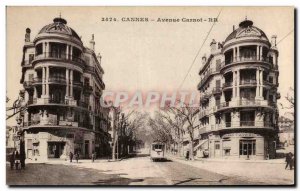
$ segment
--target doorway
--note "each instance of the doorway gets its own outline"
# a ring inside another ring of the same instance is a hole
[[[60,158],[60,157],[63,153],[65,145],[65,142],[48,142],[48,158]]]
[[[251,157],[256,155],[256,140],[240,140],[240,146],[239,144],[240,153],[240,157],[247,158],[245,159],[250,159]]]

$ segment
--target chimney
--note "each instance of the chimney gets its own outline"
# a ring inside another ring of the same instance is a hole
[[[101,61],[102,57],[100,53],[98,53],[97,58],[100,64],[101,64]]]
[[[272,35],[271,40],[271,45],[272,47],[276,47],[277,45],[277,41],[276,43],[277,36],[276,35]]]
[[[206,62],[206,58],[207,60],[205,53],[202,57],[202,64],[203,66]]]
[[[233,31],[235,31],[235,25],[233,25]]]
[[[90,50],[91,48],[94,52],[95,51],[95,47],[94,34],[92,34],[92,39],[90,41]]]
[[[26,42],[30,42],[30,37],[31,29],[30,28],[26,28],[25,41]]]
[[[217,47],[216,48],[217,43],[214,38],[210,44],[211,50],[211,54],[212,54],[216,51]]]

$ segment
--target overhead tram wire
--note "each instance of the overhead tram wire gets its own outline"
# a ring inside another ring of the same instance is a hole
[[[213,22],[213,23],[204,40],[195,57],[193,60],[193,61],[188,70],[188,71],[185,76],[183,80],[178,88],[178,90],[180,90],[185,81],[193,66],[203,47],[206,41],[214,26],[216,22]],[[222,7],[218,14],[216,18],[218,19],[223,9],[223,7]]]
[[[277,45],[284,40],[293,32],[294,32],[294,30],[293,28],[290,32],[285,35],[282,39],[278,41]]]

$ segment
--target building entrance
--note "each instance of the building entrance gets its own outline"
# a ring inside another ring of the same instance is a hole
[[[256,140],[240,140],[240,146],[239,144],[240,154],[239,152],[240,156],[240,157],[249,159],[252,157],[250,156],[256,155]]]
[[[65,142],[48,142],[48,158],[60,158],[60,157],[63,153],[65,145]]]

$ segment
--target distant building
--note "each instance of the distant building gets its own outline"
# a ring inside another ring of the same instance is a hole
[[[23,85],[25,90],[25,100],[28,109],[20,114],[22,121],[21,125],[24,131],[26,158],[43,161],[53,158],[57,158],[66,159],[71,151],[74,153],[78,152],[81,158],[87,158],[91,157],[93,151],[97,151],[97,156],[106,154],[109,147],[108,143],[109,139],[108,128],[109,124],[108,113],[100,107],[100,101],[105,85],[102,79],[104,73],[101,63],[101,56],[95,54],[95,47],[94,34],[92,37],[89,48],[84,46],[81,39],[75,31],[67,25],[67,21],[62,18],[55,18],[53,22],[43,27],[33,41],[30,40],[30,29],[26,29],[25,44],[23,48],[22,71],[22,77],[20,81]]]
[[[278,86],[278,51],[276,45],[276,36],[272,36],[272,41],[270,42],[266,34],[260,29],[254,26],[252,21],[248,20],[244,20],[239,25],[222,43],[218,43],[213,39],[210,45],[211,51],[209,57],[203,56],[202,61],[202,65],[199,74],[201,79],[197,89],[200,91],[200,128],[198,132],[201,138],[198,147],[200,151],[207,152],[209,158],[250,159],[258,159],[275,158],[276,147],[276,143],[278,135],[277,122],[278,117],[277,100],[281,95],[277,92]]]
[[[280,143],[284,144],[284,146],[293,145],[294,145],[294,121],[288,118],[281,116],[280,116],[278,120],[279,132],[279,137]]]
[[[15,137],[17,137],[17,134],[18,130],[16,126],[6,126],[6,148],[9,149],[17,148],[15,147],[17,146]]]

